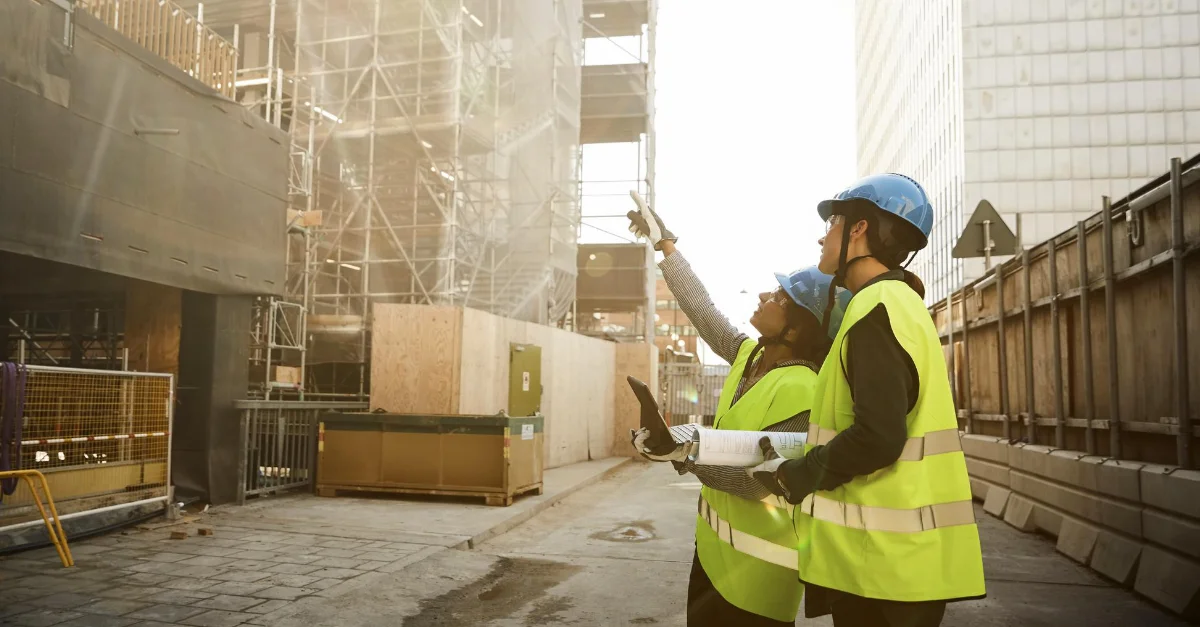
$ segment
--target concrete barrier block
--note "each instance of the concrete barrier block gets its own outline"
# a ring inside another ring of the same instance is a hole
[[[984,507],[985,512],[999,518],[1004,516],[1005,510],[1011,495],[1011,490],[998,486],[990,486],[987,491]]]
[[[1048,465],[1048,461],[1049,453],[1056,449],[1052,447],[1039,445],[1029,445],[1027,444],[1019,449],[1017,455],[1018,462],[1012,466],[1018,468],[1024,471],[1041,476],[1047,476],[1049,472]]]
[[[1033,510],[1033,517],[1036,528],[1050,535],[1057,537],[1060,533],[1060,529],[1064,519],[1062,512],[1052,507],[1036,503],[1035,502]]]
[[[1140,470],[1145,464],[1123,460],[1115,460],[1109,459],[1101,464],[1098,469],[1098,491],[1116,497],[1135,502],[1140,502]]]
[[[1135,574],[1137,564],[1142,552],[1143,547],[1141,543],[1108,531],[1101,530],[1098,535],[1090,563],[1091,568],[1097,572],[1125,586],[1131,585]]]
[[[970,478],[970,484],[973,498],[980,501],[986,501],[986,500],[990,485],[985,481],[973,478]]]
[[[1142,553],[1134,587],[1136,591],[1169,609],[1189,619],[1200,619],[1200,563],[1180,557],[1154,547],[1145,547]]]
[[[1140,485],[1142,502],[1147,505],[1195,519],[1200,519],[1200,471],[1182,469],[1172,466],[1146,465],[1140,471]]]
[[[970,476],[986,480],[992,483],[1004,486],[1008,486],[1010,482],[1008,466],[981,459],[967,457],[966,464]]]
[[[1009,497],[1007,506],[1005,510],[1004,517],[1005,522],[1014,527],[1022,531],[1029,532],[1035,531],[1037,527],[1035,523],[1033,513],[1034,505],[1032,501],[1017,494],[1013,494]]]
[[[1109,458],[1098,456],[1086,455],[1078,460],[1080,481],[1080,487],[1087,490],[1095,492],[1099,492],[1099,467]]]
[[[1012,443],[1007,445],[1008,463],[1012,468],[1019,468],[1020,463],[1019,458],[1020,451],[1026,446],[1026,444],[1017,442],[1019,443]]]
[[[1140,538],[1142,534],[1141,508],[1135,505],[1123,502],[1019,471],[1010,472],[1011,478],[1010,488],[1016,493],[1028,496],[1082,519]]]
[[[1196,558],[1200,558],[1200,522],[1187,518],[1147,508],[1143,512],[1143,537],[1147,540],[1173,551]]]
[[[1143,534],[1142,523],[1142,507],[1128,503],[1105,498],[1099,496],[1096,500],[1099,510],[1099,515],[1095,520],[1103,525],[1126,533],[1137,538],[1141,538]]]
[[[998,437],[973,434],[965,434],[960,438],[963,450],[967,456],[985,459],[991,462],[1008,465],[1008,442]]]
[[[1076,487],[1082,487],[1081,476],[1082,466],[1078,461],[1087,455],[1078,451],[1064,450],[1053,450],[1046,459],[1046,477]]]
[[[1100,529],[1072,517],[1063,517],[1055,548],[1075,561],[1085,565],[1089,563],[1099,535]]]

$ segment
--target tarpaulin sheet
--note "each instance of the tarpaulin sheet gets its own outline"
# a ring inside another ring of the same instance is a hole
[[[25,1],[0,2],[0,65],[4,70],[0,86],[0,202],[0,249],[203,292],[266,294],[282,292],[285,260],[288,150],[285,134],[83,13],[77,11],[73,49],[61,47],[63,24],[53,25],[54,6]],[[54,88],[54,65],[60,66],[69,91]],[[46,102],[45,93],[70,93],[70,102]]]

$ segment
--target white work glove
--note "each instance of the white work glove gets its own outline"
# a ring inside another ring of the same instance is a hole
[[[650,433],[645,427],[633,432],[633,438],[632,443],[635,449],[642,457],[652,461],[661,462],[682,462],[686,460],[691,451],[691,443],[679,444],[674,450],[667,454],[663,455],[657,455],[650,453],[645,444],[646,440],[650,437]]]
[[[760,439],[759,443],[764,455],[764,461],[756,466],[746,469],[747,475],[756,480],[776,496],[789,497],[788,491],[779,472],[781,466],[788,460],[780,456],[771,443],[769,438],[765,436]]]
[[[655,250],[662,251],[661,245],[663,241],[677,242],[678,238],[666,228],[662,221],[657,215],[646,203],[639,193],[631,190],[630,194],[638,207],[638,211],[630,211],[626,214],[631,223],[629,227],[630,232],[647,238]]]

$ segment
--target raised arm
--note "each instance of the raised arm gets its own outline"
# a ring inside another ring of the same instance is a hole
[[[630,191],[631,196],[638,207],[636,211],[629,211],[630,231],[649,239],[653,248],[664,253],[664,259],[659,265],[667,285],[701,337],[721,358],[732,364],[743,341],[747,339],[716,307],[707,291],[692,270],[686,259],[676,250],[675,243],[677,239],[673,233],[666,228],[661,219],[636,192]]]
[[[687,316],[703,340],[724,360],[731,363],[735,360],[740,346],[748,337],[739,331],[716,307],[706,289],[692,270],[687,260],[670,242],[666,242],[663,248],[666,258],[659,264],[668,287],[674,295],[681,309]]]

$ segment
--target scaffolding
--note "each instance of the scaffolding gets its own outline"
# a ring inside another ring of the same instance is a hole
[[[287,131],[291,139],[289,278],[284,298],[301,305],[306,317],[304,393],[315,396],[362,396],[367,389],[371,304],[378,302],[469,306],[516,319],[572,327],[581,211],[580,188],[581,132],[590,143],[635,141],[648,166],[639,169],[637,189],[652,195],[652,142],[645,85],[652,55],[653,3],[644,0],[212,0],[204,3],[205,24],[232,40],[238,52],[235,99]],[[621,66],[598,70],[594,81],[583,67],[584,37],[636,37],[639,41]],[[581,91],[589,81],[595,87],[591,107]],[[612,112],[611,103],[634,110]]]
[[[359,364],[358,388],[364,388],[371,303],[392,302],[467,306],[548,325],[563,319],[573,303],[578,195],[574,181],[579,131],[580,4],[567,1],[501,0],[299,0],[296,4],[290,77],[268,71],[266,110],[291,132],[293,175],[289,188],[296,215],[319,212],[319,219],[307,219],[289,254],[289,297],[303,304],[311,317],[309,363]],[[272,55],[286,46],[270,42]]]

